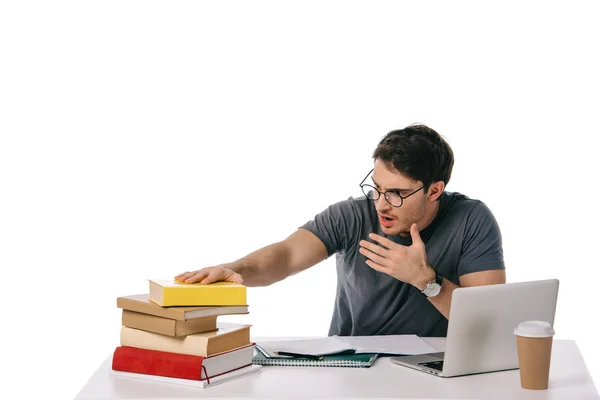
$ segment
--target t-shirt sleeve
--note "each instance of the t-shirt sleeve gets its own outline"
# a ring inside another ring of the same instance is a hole
[[[338,252],[342,252],[351,247],[358,237],[359,225],[359,220],[351,200],[350,199],[336,203],[330,206],[318,214],[311,220],[300,227],[309,231],[318,237],[323,243],[327,249],[328,257]]]
[[[503,256],[502,241],[500,229],[496,220],[489,208],[482,202],[478,202],[471,210],[467,217],[466,224],[458,269],[458,277],[470,273],[488,270],[498,270],[505,269]]]

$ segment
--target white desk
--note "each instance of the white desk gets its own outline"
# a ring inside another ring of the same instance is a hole
[[[451,378],[441,378],[394,364],[387,358],[379,358],[371,368],[337,368],[283,367],[264,367],[260,373],[203,389],[109,375],[112,357],[108,358],[98,369],[79,393],[76,399],[133,399],[184,398],[322,398],[338,399],[346,398],[452,399],[492,399],[505,400],[528,399],[595,399],[600,400],[599,396],[575,342],[555,339],[553,347],[549,389],[544,391],[521,390],[518,370],[507,371]],[[442,352],[445,346],[445,338],[424,338],[428,343]],[[255,341],[276,340],[281,338],[254,338]]]

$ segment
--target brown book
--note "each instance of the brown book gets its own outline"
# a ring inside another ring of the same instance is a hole
[[[250,339],[250,325],[245,325],[229,323],[218,323],[218,329],[214,331],[200,333],[179,337],[173,337],[131,328],[124,326],[121,328],[120,339],[120,345],[159,351],[193,355],[205,357],[239,348],[251,344]]]
[[[124,309],[122,312],[122,325],[132,328],[158,333],[164,335],[175,337],[215,330],[217,329],[217,316],[202,317],[183,321],[130,311]]]
[[[144,294],[124,296],[117,298],[117,307],[126,310],[168,318],[182,321],[192,319],[211,316],[239,314],[248,314],[248,305],[232,306],[189,307],[162,307],[149,300],[149,294]]]

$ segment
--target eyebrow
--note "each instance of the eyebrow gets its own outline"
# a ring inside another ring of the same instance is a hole
[[[398,188],[388,188],[387,191],[399,191],[397,192],[405,191],[409,191],[412,189]],[[377,187],[381,187],[372,177],[371,178],[373,182]]]

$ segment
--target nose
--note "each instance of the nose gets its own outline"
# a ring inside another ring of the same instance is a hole
[[[380,195],[380,197],[375,201],[376,209],[379,212],[385,212],[390,210],[391,206],[387,200],[386,200],[384,195]]]

